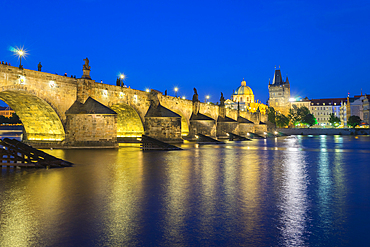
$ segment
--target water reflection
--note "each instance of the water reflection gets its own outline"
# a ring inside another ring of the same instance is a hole
[[[280,222],[280,227],[282,239],[281,244],[285,246],[305,246],[305,240],[304,236],[308,222],[307,211],[308,204],[307,191],[308,177],[306,169],[306,164],[304,152],[299,151],[295,148],[299,143],[298,139],[287,139],[286,146],[287,144],[288,150],[283,155],[282,159],[279,160],[280,164],[274,164],[279,166],[280,173],[277,173],[280,186],[278,206],[281,211]]]
[[[354,141],[349,137],[315,137],[282,138],[241,142],[231,142],[225,145],[186,145],[183,151],[160,152],[143,152],[134,146],[123,146],[117,150],[47,150],[47,152],[75,163],[74,167],[61,169],[17,170],[3,168],[0,180],[0,246],[217,246],[301,246],[342,245],[364,246],[370,239],[366,236],[358,237],[359,232],[368,232],[369,228],[370,213],[366,206],[368,202],[368,155],[370,151],[370,138]],[[363,219],[364,224],[358,224],[358,218]]]
[[[137,244],[140,242],[132,242],[135,234],[137,234],[140,228],[141,217],[141,213],[143,205],[143,199],[145,196],[143,193],[143,152],[129,152],[124,149],[120,149],[117,155],[112,157],[112,160],[109,161],[109,167],[105,179],[100,181],[99,187],[107,187],[103,190],[106,191],[106,198],[104,199],[105,207],[101,213],[103,213],[103,218],[104,232],[98,240],[101,245],[108,242],[113,246],[120,246],[132,244]]]
[[[189,195],[191,192],[190,181],[192,178],[192,163],[191,156],[186,151],[181,153],[172,152],[166,155],[167,157],[167,178],[164,184],[164,202],[165,206],[161,212],[164,216],[164,240],[166,244],[175,243],[185,245],[186,241],[186,220],[190,213],[191,208],[189,204]]]
[[[240,157],[241,161],[240,162],[241,165],[238,174],[240,174],[240,180],[239,187],[241,187],[241,202],[242,214],[241,214],[244,224],[241,229],[243,229],[243,233],[249,236],[249,244],[258,245],[261,241],[263,234],[263,226],[261,223],[261,183],[261,166],[260,153],[256,152],[244,152]]]

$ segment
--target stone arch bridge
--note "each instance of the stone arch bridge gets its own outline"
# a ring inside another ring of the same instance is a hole
[[[24,126],[24,141],[35,144],[46,145],[52,143],[67,146],[83,146],[106,145],[116,145],[118,137],[138,137],[146,132],[146,115],[151,105],[151,98],[154,94],[143,91],[95,82],[89,75],[90,69],[84,68],[82,78],[75,78],[14,67],[0,64],[0,99],[7,103],[19,116]],[[181,116],[180,134],[185,137],[191,132],[191,118],[194,111],[194,103],[190,100],[167,96],[159,93],[155,95],[161,106]],[[237,120],[239,115],[253,122],[255,126],[267,121],[266,115],[247,112],[240,112],[229,109],[224,109],[224,115],[229,119]],[[210,104],[198,103],[198,112],[216,121],[220,115],[220,106]]]

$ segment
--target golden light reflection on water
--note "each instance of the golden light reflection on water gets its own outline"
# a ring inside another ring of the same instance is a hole
[[[59,173],[50,172],[50,174],[38,173],[29,173],[25,171],[16,174],[11,178],[16,181],[7,192],[6,199],[1,202],[1,216],[0,223],[1,227],[0,246],[31,246],[42,245],[39,239],[46,236],[39,229],[46,225],[51,227],[60,220],[60,214],[56,213],[62,211],[62,202],[61,192],[63,188],[62,177]],[[23,183],[23,176],[28,177]],[[52,244],[51,240],[48,244]]]
[[[144,196],[143,193],[143,152],[128,152],[124,149],[120,149],[117,155],[113,156],[110,162],[110,169],[107,170],[108,172],[106,179],[102,180],[100,186],[106,186],[107,195],[105,199],[106,207],[102,213],[103,215],[104,232],[103,237],[99,241],[100,244],[108,243],[112,246],[122,246],[128,244],[127,241],[134,238],[134,235],[138,232],[142,205]]]
[[[165,231],[164,232],[164,237],[168,243],[183,243],[186,241],[184,232],[186,231],[186,219],[190,214],[191,209],[189,203],[190,200],[189,195],[191,193],[190,180],[192,176],[192,164],[191,155],[185,152],[179,153],[173,152],[167,154],[167,178],[164,187],[165,187],[164,194],[164,201],[165,205],[163,213],[165,217],[164,224]]]
[[[245,222],[244,230],[249,236],[253,236],[257,237],[257,233],[261,230],[262,226],[260,222],[261,212],[261,171],[261,163],[260,158],[257,152],[244,152],[244,155],[240,155],[240,164],[242,164],[240,167],[240,178],[241,194],[243,215],[242,216]]]
[[[61,169],[14,171],[2,172],[0,192],[0,246],[37,246],[58,244],[63,246],[104,245],[118,246],[163,245],[167,246],[180,245],[212,246],[214,239],[229,241],[225,246],[244,245],[258,246],[265,245],[306,246],[308,238],[319,238],[308,231],[312,230],[311,222],[319,226],[313,230],[319,232],[323,228],[325,234],[333,234],[333,228],[338,232],[344,230],[348,214],[347,182],[350,166],[344,162],[354,150],[343,151],[343,137],[319,137],[308,143],[305,137],[264,140],[213,146],[189,144],[182,151],[160,152],[141,152],[136,145],[123,145],[119,150],[49,150],[48,152],[76,163],[74,167]],[[63,242],[66,237],[71,242]]]

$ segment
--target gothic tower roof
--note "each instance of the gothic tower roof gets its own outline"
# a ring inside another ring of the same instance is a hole
[[[284,83],[284,81],[283,81],[280,69],[276,70],[275,71],[272,85],[283,85]]]

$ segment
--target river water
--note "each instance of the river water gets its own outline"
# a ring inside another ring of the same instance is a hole
[[[57,169],[2,169],[0,180],[0,246],[242,246],[368,246],[370,239],[370,136],[294,136],[244,142],[230,142],[224,145],[210,145],[182,144],[183,151],[170,151],[142,152],[136,144],[122,146],[117,150],[45,150],[51,154],[75,163],[74,167]]]

